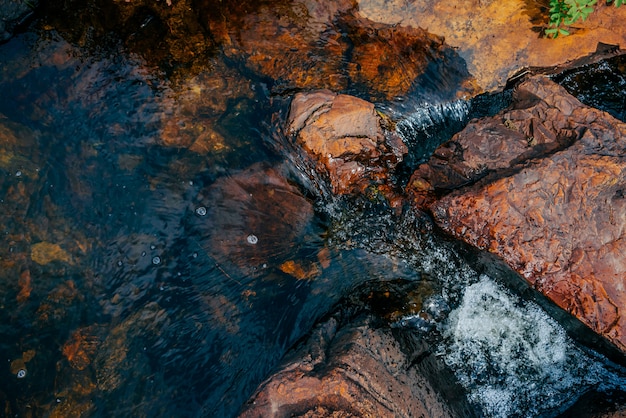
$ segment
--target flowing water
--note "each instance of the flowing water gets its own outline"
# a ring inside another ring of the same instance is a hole
[[[250,79],[246,95],[228,101],[220,116],[184,107],[198,85],[172,86],[163,75],[117,45],[97,51],[76,47],[54,31],[32,29],[0,46],[0,215],[2,219],[0,255],[0,348],[5,365],[0,371],[0,399],[5,416],[233,416],[284,355],[319,319],[344,305],[364,303],[347,297],[362,288],[384,292],[402,282],[396,302],[381,302],[390,327],[420,335],[432,345],[439,361],[453,372],[478,417],[572,415],[569,407],[588,398],[610,403],[626,390],[624,369],[577,342],[536,303],[521,296],[496,277],[484,273],[456,246],[438,235],[428,221],[413,213],[396,214],[382,203],[366,199],[357,202],[320,200],[315,182],[296,186],[298,168],[266,144],[276,128],[270,125],[272,110],[263,81]],[[506,95],[476,100],[388,107],[403,117],[398,129],[413,149],[407,172],[472,117],[492,113],[506,104]],[[169,128],[207,138],[203,153],[170,142]]]

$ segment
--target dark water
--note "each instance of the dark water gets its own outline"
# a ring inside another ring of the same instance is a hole
[[[102,51],[86,51],[70,44],[54,31],[32,30],[0,46],[0,215],[2,219],[0,255],[0,352],[4,354],[0,392],[3,413],[9,416],[234,416],[260,382],[268,376],[289,348],[314,326],[315,322],[343,303],[361,303],[345,297],[362,289],[387,291],[395,283],[414,284],[422,315],[411,315],[406,306],[384,306],[380,311],[392,320],[391,326],[415,332],[432,341],[441,362],[455,372],[480,416],[556,416],[587,393],[611,401],[607,393],[624,389],[622,369],[570,340],[561,326],[532,302],[524,301],[490,277],[480,273],[446,242],[436,236],[415,213],[398,214],[375,202],[319,202],[289,174],[291,167],[265,142],[273,135],[270,100],[261,81],[249,80],[246,96],[232,96],[220,114],[186,107],[198,84],[173,85],[138,58],[118,46]],[[430,137],[434,125],[458,130],[471,114],[472,104],[453,102],[406,110],[406,115],[423,115],[399,129],[414,143],[413,165],[444,137],[424,143],[412,131]],[[174,128],[178,139],[190,132],[207,139],[203,153],[173,142],[167,131]],[[476,112],[488,113],[502,104],[477,104]]]

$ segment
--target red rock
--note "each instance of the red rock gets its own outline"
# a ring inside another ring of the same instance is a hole
[[[484,91],[493,91],[503,87],[511,75],[521,68],[554,66],[594,52],[599,42],[622,46],[626,44],[626,32],[622,30],[626,19],[626,7],[615,8],[612,4],[599,2],[587,20],[577,22],[569,28],[572,35],[549,40],[540,34],[547,26],[549,14],[545,3],[529,2],[524,0],[464,2],[419,2],[394,0],[386,1],[359,0],[359,12],[361,16],[383,23],[425,28],[431,33],[444,37],[447,45],[454,47],[456,52],[466,61],[469,72]]]
[[[287,123],[286,131],[290,138],[307,152],[315,161],[319,172],[325,173],[328,177],[334,194],[348,194],[363,190],[371,185],[383,185],[388,179],[389,173],[402,159],[407,150],[400,137],[383,129],[383,120],[376,111],[373,104],[353,96],[339,95],[325,90],[306,94],[300,93],[293,98]]]
[[[257,165],[230,177],[221,178],[201,194],[199,201],[207,211],[206,215],[197,217],[197,228],[202,236],[203,246],[227,276],[233,278],[243,275],[252,277],[262,273],[265,268],[277,267],[286,261],[292,255],[293,247],[305,236],[307,227],[313,219],[313,206],[299,191],[296,187],[290,184],[278,169],[261,167]]]
[[[290,354],[277,372],[261,385],[244,407],[240,417],[286,417],[295,416],[318,417],[344,417],[367,416],[377,417],[420,416],[442,417],[455,416],[448,405],[428,381],[400,348],[390,331],[373,326],[370,320],[362,319],[351,325],[342,326],[333,318],[317,327],[305,344]]]
[[[426,165],[418,169],[409,186],[418,203],[436,200],[430,207],[437,223],[446,231],[481,249],[487,250],[499,256],[538,290],[622,350],[626,352],[626,323],[622,311],[626,305],[626,292],[624,287],[626,240],[626,201],[623,194],[626,189],[626,125],[603,112],[583,105],[547,77],[537,76],[517,87],[513,108],[491,118],[474,122],[437,151]],[[449,189],[474,182],[439,199],[435,197]]]
[[[440,57],[445,48],[441,37],[434,36],[417,26],[405,27],[373,22],[360,16],[355,2],[350,0],[330,1],[297,0],[284,2],[242,2],[224,1],[218,6],[209,0],[205,0],[199,8],[209,29],[228,57],[243,62],[247,68],[274,81],[276,89],[280,91],[292,89],[329,89],[337,91],[360,85],[373,97],[388,99],[405,94],[413,87],[418,76],[422,74],[430,62]]]

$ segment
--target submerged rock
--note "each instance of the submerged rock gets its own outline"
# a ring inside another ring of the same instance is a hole
[[[0,0],[0,44],[9,40],[17,28],[27,20],[33,13],[38,4],[38,0]]]
[[[399,136],[384,129],[385,121],[376,111],[373,104],[361,99],[347,95],[338,95],[326,90],[306,94],[300,93],[293,98],[287,123],[286,132],[295,143],[301,147],[315,160],[318,171],[326,174],[334,194],[349,194],[355,192],[361,192],[370,185],[383,185],[388,182],[390,173],[402,159],[407,150]]]
[[[528,79],[515,90],[512,108],[493,117],[475,121],[437,150],[431,159],[416,171],[408,187],[417,206],[429,205],[436,221],[444,230],[478,248],[487,250],[499,256],[535,288],[622,350],[626,352],[626,324],[621,311],[626,302],[623,279],[626,268],[623,255],[626,250],[625,238],[626,206],[624,198],[626,187],[626,125],[604,112],[585,106],[544,75]],[[450,189],[458,189],[444,196]]]
[[[267,268],[279,266],[286,261],[293,250],[294,243],[301,243],[313,218],[313,205],[276,169],[255,165],[231,177],[221,178],[207,189],[202,192],[198,198],[198,205],[194,210],[196,215],[194,224],[203,241],[207,253],[227,275],[238,277],[242,273],[246,276],[258,276]]]
[[[243,62],[247,68],[274,81],[276,91],[282,91],[294,89],[331,89],[335,91],[344,91],[349,88],[364,87],[365,94],[384,99],[406,94],[414,85],[417,78],[424,73],[431,62],[442,58],[445,51],[449,50],[440,37],[434,36],[417,26],[404,27],[374,22],[359,15],[355,2],[348,0],[327,2],[305,0],[260,2],[256,1],[225,1],[216,6],[212,0],[204,0],[199,7],[203,21],[228,57]]]
[[[458,416],[424,376],[421,363],[403,352],[389,330],[375,326],[374,319],[363,315],[352,324],[342,324],[340,320],[334,317],[316,327],[307,341],[287,355],[283,364],[276,373],[263,383],[247,403],[240,417],[286,417],[295,416],[318,417],[343,417],[362,416],[391,417],[430,416],[445,417]],[[429,354],[424,352],[412,355],[425,357]]]

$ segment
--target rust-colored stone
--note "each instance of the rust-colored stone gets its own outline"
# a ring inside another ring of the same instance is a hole
[[[375,22],[425,28],[431,33],[444,37],[447,45],[452,46],[465,61],[470,74],[475,77],[478,85],[485,91],[492,91],[503,87],[508,79],[522,67],[551,67],[587,55],[595,51],[599,42],[615,45],[626,46],[626,32],[622,29],[626,21],[626,8],[599,2],[587,20],[578,22],[570,29],[572,35],[550,40],[542,36],[541,31],[546,28],[549,16],[547,3],[524,0],[510,0],[505,2],[489,0],[462,2],[394,0],[358,0],[359,14]]]
[[[27,268],[21,272],[18,280],[19,292],[16,298],[19,303],[23,303],[29,298],[32,291],[32,285],[30,272]]]
[[[400,138],[395,134],[383,130],[383,120],[376,111],[373,104],[352,96],[335,94],[326,90],[306,94],[300,93],[293,98],[287,123],[286,133],[315,160],[319,171],[327,174],[334,194],[348,194],[365,190],[369,185],[379,185],[388,180],[389,171],[395,167],[402,159],[407,150]]]
[[[444,39],[430,34],[418,26],[406,27],[373,22],[360,16],[355,2],[349,0],[333,1],[296,0],[292,1],[258,2],[224,1],[218,6],[207,0],[199,7],[211,32],[228,57],[244,62],[249,69],[275,81],[276,90],[299,89],[330,89],[339,92],[355,85],[362,85],[372,97],[390,99],[407,93],[432,59],[440,58]]]
[[[621,313],[626,303],[625,281],[626,263],[623,256],[626,251],[626,201],[623,194],[626,189],[626,125],[603,112],[583,105],[547,77],[537,76],[523,83],[517,90],[513,108],[491,118],[475,122],[442,147],[418,173],[428,175],[412,178],[413,188],[431,188],[435,194],[473,182],[477,183],[449,194],[430,205],[436,222],[446,231],[481,249],[487,250],[501,257],[537,289],[622,350],[626,352],[626,321]]]
[[[41,265],[45,265],[54,261],[59,261],[68,263],[70,262],[70,258],[69,254],[58,245],[48,242],[38,242],[40,243],[33,244],[31,248],[31,257],[34,262]]]
[[[206,210],[206,214],[195,218],[197,231],[201,236],[207,253],[216,263],[216,267],[225,275],[225,279],[235,280],[242,275],[249,277],[255,277],[270,268],[275,268],[286,261],[296,245],[305,237],[307,227],[313,219],[313,205],[277,169],[254,165],[248,169],[229,177],[223,177],[201,193],[198,199],[198,205]]]
[[[318,417],[391,417],[425,416],[440,417],[454,416],[448,405],[400,349],[390,331],[375,327],[369,320],[362,318],[354,324],[342,326],[333,318],[316,328],[307,342],[288,356],[280,370],[262,384],[244,407],[241,417],[286,417],[295,416]]]
[[[62,353],[73,369],[83,370],[89,366],[92,362],[98,347],[101,342],[99,337],[95,334],[96,328],[94,327],[87,327],[76,330],[62,348]]]
[[[279,268],[283,273],[290,275],[298,280],[310,280],[314,278],[319,275],[320,271],[317,265],[313,263],[303,263],[297,262],[293,260],[288,260],[280,265]]]

